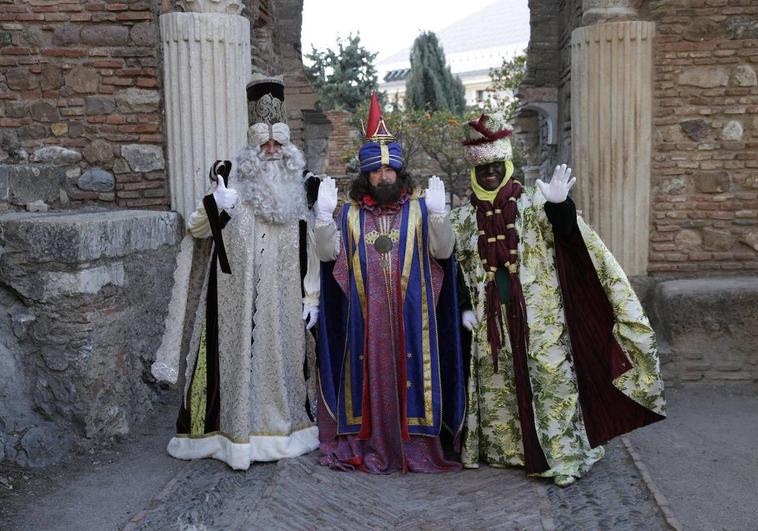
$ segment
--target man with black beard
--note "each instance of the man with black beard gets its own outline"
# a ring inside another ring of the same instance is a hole
[[[213,238],[217,250],[211,263],[205,304],[200,303],[195,320],[195,329],[188,352],[184,400],[177,423],[178,434],[169,442],[168,451],[174,458],[189,459],[212,457],[223,461],[235,469],[247,469],[252,462],[299,456],[318,447],[318,431],[306,410],[306,385],[303,375],[306,329],[301,323],[301,314],[311,328],[317,320],[319,288],[318,261],[311,255],[304,284],[305,298],[301,290],[299,222],[308,218],[304,184],[304,156],[291,142],[283,105],[283,85],[271,78],[253,84],[253,114],[259,118],[248,130],[248,145],[240,154],[231,173],[217,175],[215,189],[189,219],[189,230],[195,238]],[[220,264],[229,274],[215,275],[215,256],[225,255]]]
[[[439,437],[443,425],[458,436],[463,420],[463,381],[455,284],[455,264],[451,258],[454,242],[442,180],[432,176],[425,192],[413,189],[403,171],[402,149],[385,127],[375,94],[368,122],[368,141],[359,151],[361,174],[353,183],[349,195],[351,201],[338,210],[336,223],[332,216],[338,204],[334,180],[325,177],[318,191],[314,240],[316,251],[322,261],[322,287],[319,322],[319,373],[320,395],[318,421],[322,464],[337,469],[381,474],[402,471],[435,473],[460,469],[460,465],[445,458]],[[443,340],[437,332],[443,330],[448,334]]]

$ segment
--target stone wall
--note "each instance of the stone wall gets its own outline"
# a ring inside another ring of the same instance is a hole
[[[119,3],[95,1],[33,0],[18,2],[0,0],[0,188],[0,207],[25,207],[28,202],[41,201],[53,207],[75,206],[85,202],[95,202],[126,207],[164,208],[168,203],[164,169],[163,145],[164,137],[161,107],[161,64],[157,24],[158,2],[126,0]],[[69,151],[49,150],[48,145]],[[35,208],[46,208],[38,203]]]
[[[559,68],[557,79],[558,125],[555,163],[568,163],[572,158],[571,135],[571,55],[570,50],[571,36],[574,29],[581,26],[582,14],[582,0],[560,0],[559,5],[559,24],[560,32],[558,42],[560,52],[558,60]],[[544,173],[552,173],[553,166],[551,163]]]
[[[560,15],[559,0],[529,0],[530,18],[530,39],[527,51],[528,56],[527,73],[523,85],[533,87],[556,87],[558,83],[558,73],[560,69],[560,57],[558,44],[559,38],[559,21]]]
[[[132,1],[0,0],[0,460],[37,467],[59,459],[77,442],[127,433],[149,413],[154,400],[155,382],[149,370],[162,336],[183,222],[176,213],[144,211],[139,208],[167,210],[169,206],[166,171],[162,59],[158,31],[158,14],[174,10],[171,0]],[[313,108],[316,98],[304,78],[299,49],[302,0],[246,0],[246,16],[251,20],[252,70],[270,74],[285,73],[293,138],[301,146],[307,124],[303,112]],[[310,125],[314,158],[323,155],[318,148],[319,117]]]
[[[654,46],[653,141],[651,184],[651,226],[648,273],[661,275],[742,274],[758,270],[758,85],[758,4],[745,0],[652,0],[648,2],[620,2],[635,7],[637,18],[656,22],[656,41]],[[534,176],[547,174],[553,161],[571,161],[570,77],[569,36],[573,29],[582,25],[583,8],[581,0],[530,0],[532,36],[528,50],[528,73],[520,92],[525,102],[557,102],[556,146],[544,146],[544,117],[526,109],[515,133],[529,147],[528,161]]]
[[[657,25],[654,136],[652,175],[652,226],[649,270],[654,273],[732,273],[758,270],[758,84],[755,77],[758,66],[758,4],[745,0],[660,0],[649,2],[650,15]]]
[[[348,176],[348,163],[344,161],[346,153],[353,154],[353,148],[356,144],[357,140],[360,136],[360,132],[350,124],[352,114],[342,111],[330,111],[325,113],[327,117],[332,125],[332,131],[329,138],[326,173],[331,176],[337,178]]]
[[[646,303],[646,308],[656,331],[664,379],[669,384],[696,382],[722,383],[758,381],[758,330],[755,325],[758,320],[758,277],[733,277],[717,279],[689,279],[654,281],[642,289],[639,283],[636,287]]]
[[[163,111],[161,46],[158,29],[158,15],[175,9],[171,0],[125,0],[121,2],[54,0],[0,0],[0,183],[0,211],[10,209],[46,210],[94,204],[132,208],[166,209],[170,204],[164,154],[166,138]],[[252,70],[268,74],[285,74],[290,125],[295,142],[303,146],[303,109],[314,109],[315,95],[305,79],[300,56],[300,34],[302,18],[302,0],[245,0],[245,15],[251,20]]]
[[[275,38],[277,39],[277,47],[280,53],[281,63],[285,77],[285,98],[288,114],[288,124],[290,128],[292,140],[299,146],[303,147],[304,130],[305,126],[303,110],[314,111],[318,98],[306,78],[302,63],[301,36],[303,0],[281,0],[277,2],[277,18]],[[313,162],[308,160],[309,166]]]
[[[251,22],[252,71],[267,75],[277,75],[282,73],[281,61],[279,49],[279,40],[274,37],[277,32],[276,24],[277,18],[277,3],[273,0],[245,0],[244,3],[246,7],[242,14],[249,18]]]
[[[571,72],[570,42],[572,30],[581,25],[582,9],[582,0],[530,0],[530,15],[531,35],[528,49],[527,74],[518,94],[524,106],[514,122],[515,139],[524,146],[527,165],[524,169],[525,183],[532,186],[537,178],[548,179],[556,163],[571,162],[571,103],[570,94]],[[547,133],[552,128],[552,135]]]
[[[79,441],[128,433],[148,415],[154,402],[155,382],[149,370],[162,336],[164,319],[171,290],[171,275],[183,227],[176,213],[135,210],[111,210],[86,213],[35,213],[13,212],[0,215],[0,459],[23,465],[40,466],[57,460]]]

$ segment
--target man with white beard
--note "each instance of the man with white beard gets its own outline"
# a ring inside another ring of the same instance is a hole
[[[180,459],[217,458],[235,469],[247,469],[252,462],[299,456],[318,448],[318,431],[309,414],[303,370],[306,332],[300,316],[312,327],[318,316],[319,262],[311,252],[301,292],[300,253],[300,221],[308,218],[303,176],[304,156],[290,141],[281,82],[270,78],[253,84],[253,115],[258,118],[248,131],[248,145],[239,155],[230,177],[229,162],[214,165],[216,186],[189,219],[189,232],[196,238],[213,238],[215,250],[206,277],[206,304],[199,304],[187,359],[184,399],[177,422],[177,435],[170,440],[168,454]],[[222,271],[232,273],[216,275],[217,258]]]

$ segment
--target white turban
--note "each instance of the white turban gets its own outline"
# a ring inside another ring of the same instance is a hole
[[[248,143],[252,146],[260,146],[272,139],[282,145],[287,145],[290,141],[290,132],[289,127],[285,124],[280,122],[272,124],[268,124],[260,122],[252,125],[248,130]]]

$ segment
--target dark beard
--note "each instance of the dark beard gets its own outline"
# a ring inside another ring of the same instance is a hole
[[[375,200],[377,204],[382,205],[395,204],[399,199],[401,194],[402,186],[397,180],[395,183],[389,184],[381,184],[378,186],[369,185],[369,195]]]

